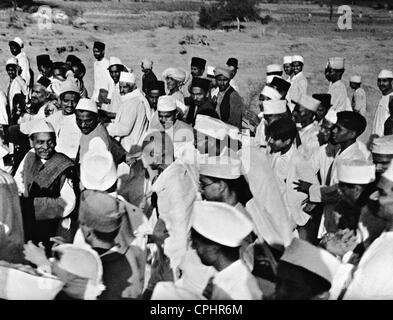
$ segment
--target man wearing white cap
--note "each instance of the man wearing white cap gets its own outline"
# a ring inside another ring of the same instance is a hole
[[[393,158],[393,135],[373,139],[370,148],[372,155],[373,161],[376,166],[376,174],[378,179],[388,168]]]
[[[213,66],[207,66],[207,69],[206,78],[210,80],[209,97],[213,104],[215,104],[217,100],[217,97],[219,90],[215,77],[214,72],[215,67]]]
[[[119,108],[114,121],[107,126],[108,133],[113,137],[119,138],[121,144],[127,152],[130,152],[132,147],[140,146],[142,142],[143,136],[147,130],[149,122],[148,116],[150,116],[150,106],[148,102],[141,91],[137,88],[135,76],[133,73],[121,72],[119,81],[120,95],[121,95]]]
[[[109,117],[114,118],[116,113],[117,113],[120,105],[120,96],[119,81],[121,72],[128,72],[127,68],[118,57],[110,57],[109,61],[109,65],[108,69],[111,80],[109,91],[107,94],[105,91],[100,90],[102,94],[99,94],[99,101],[102,105],[101,108],[107,113]]]
[[[350,100],[349,100],[346,87],[344,83],[341,79],[345,70],[345,59],[341,57],[333,57],[328,59],[327,65],[325,69],[325,75],[326,79],[330,82],[329,87],[328,93],[331,94],[331,98],[332,108],[338,112],[343,111],[352,111]]]
[[[292,112],[295,106],[291,100],[298,101],[301,95],[307,94],[307,88],[308,82],[303,72],[304,61],[303,57],[298,55],[292,56],[292,61],[291,65],[293,69],[293,76],[291,80],[291,86],[288,91],[286,98],[290,109]]]
[[[308,160],[316,150],[319,149],[319,144],[317,136],[319,131],[319,127],[317,122],[315,120],[317,110],[321,102],[313,97],[302,94],[298,100],[291,100],[295,105],[293,112],[293,117],[296,123],[300,125],[299,135],[300,139],[300,145],[297,146],[299,150]]]
[[[101,139],[105,143],[106,149],[112,153],[116,166],[124,161],[127,153],[121,145],[109,135],[103,124],[99,122],[98,111],[95,100],[83,98],[79,100],[79,101],[75,111],[76,119],[76,123],[82,134],[80,140],[78,153],[76,158],[80,162],[81,160],[88,150],[89,146],[91,140],[97,137]]]
[[[391,98],[393,95],[393,72],[389,70],[382,70],[379,74],[377,83],[380,90],[382,94],[382,97],[379,102],[374,118],[372,132],[373,135],[382,136],[384,135],[384,127],[385,121],[389,118],[390,110],[389,106],[391,102]]]
[[[364,131],[367,125],[366,119],[359,114],[351,111],[344,111],[337,113],[337,121],[332,131],[330,140],[333,145],[339,146],[338,150],[331,150],[329,144],[325,146],[326,150],[320,147],[319,152],[315,153],[311,159],[311,166],[316,174],[319,170],[322,186],[318,184],[313,185],[304,181],[296,182],[298,191],[308,194],[311,202],[322,202],[325,206],[319,233],[319,239],[328,231],[336,230],[337,226],[333,216],[333,211],[338,199],[338,191],[337,166],[340,161],[347,160],[357,160],[355,159],[366,160],[371,159],[371,154],[367,151],[363,150],[360,143],[357,139]]]
[[[374,197],[379,201],[380,209],[372,219],[382,220],[385,225],[385,230],[377,239],[372,242],[363,255],[360,261],[351,274],[349,285],[342,292],[343,299],[348,300],[362,300],[366,299],[379,300],[391,300],[393,297],[393,283],[390,272],[393,267],[392,247],[393,241],[393,209],[392,205],[393,193],[393,166],[391,165],[387,171],[382,176],[377,186],[378,190]]]
[[[258,116],[258,117],[262,116],[262,119],[256,130],[255,137],[255,142],[259,145],[263,147],[267,147],[267,142],[269,139],[268,129],[271,124],[272,123],[277,120],[290,115],[287,112],[286,100],[266,100],[262,102],[262,106],[261,110],[263,110]]]
[[[270,137],[269,141],[269,145],[272,154],[271,163],[272,168],[279,183],[281,193],[285,203],[292,218],[293,228],[299,227],[299,232],[311,217],[303,211],[303,202],[307,197],[298,193],[294,188],[294,182],[300,179],[312,180],[317,183],[316,177],[303,156],[297,149],[294,142],[297,135],[297,129],[295,123],[289,118],[282,118],[272,123],[269,128]]]
[[[293,60],[292,56],[284,56],[283,59],[283,69],[286,75],[286,78],[284,78],[286,81],[291,82],[293,74],[293,69],[292,64]]]
[[[141,61],[141,68],[143,73],[142,80],[142,91],[147,94],[147,89],[153,84],[157,81],[157,78],[152,69],[153,69],[153,62],[151,59],[145,58]]]
[[[15,175],[15,180],[17,184],[19,193],[22,197],[22,207],[26,240],[32,240],[37,243],[43,241],[45,246],[48,246],[50,237],[56,236],[60,232],[65,233],[64,238],[68,233],[68,239],[73,237],[72,230],[70,230],[71,219],[67,219],[74,210],[76,202],[76,198],[74,190],[73,171],[74,164],[66,155],[56,152],[56,137],[54,128],[51,124],[42,120],[40,120],[35,123],[30,133],[30,138],[34,151],[29,151],[20,164]]]
[[[366,94],[364,90],[361,86],[362,81],[361,76],[357,75],[355,75],[350,78],[350,87],[353,91],[351,95],[351,100],[350,98],[352,108],[354,112],[358,112],[365,117],[367,112]]]
[[[15,40],[10,41],[9,44],[10,50],[13,56],[17,59],[19,68],[21,69],[21,73],[20,74],[21,78],[25,80],[26,85],[29,89],[31,87],[30,78],[31,80],[30,67],[30,63],[28,58],[25,52],[21,50],[24,48],[24,44],[21,38],[17,37],[13,39]]]
[[[105,89],[109,94],[110,86],[112,81],[109,74],[108,70],[109,64],[109,60],[105,56],[105,44],[99,41],[95,41],[93,47],[93,55],[96,60],[93,67],[94,69],[94,90],[92,95],[92,99],[97,102],[99,102],[98,98],[100,94],[100,89]]]
[[[238,93],[230,85],[231,74],[232,72],[230,68],[224,67],[217,67],[214,71],[217,83],[219,88],[219,92],[217,97],[217,101],[216,110],[221,120],[229,124],[238,127],[240,131],[242,127],[242,121],[243,111],[244,107],[242,99]]]
[[[214,267],[218,272],[210,280],[204,292],[204,296],[210,300],[258,300],[262,299],[262,293],[255,278],[249,269],[240,258],[239,250],[243,241],[253,230],[252,222],[242,213],[233,207],[225,203],[213,202],[195,201],[193,209],[191,227],[191,238],[192,246],[196,251],[203,264]],[[217,224],[222,226],[222,228],[216,229]]]
[[[9,58],[6,63],[6,70],[10,80],[7,90],[7,98],[9,111],[9,121],[12,113],[13,113],[16,106],[14,106],[14,98],[16,94],[23,94],[27,101],[28,93],[28,85],[23,78],[19,75],[18,70],[18,62],[16,58]]]
[[[46,118],[46,121],[52,124],[55,130],[56,138],[57,142],[56,149],[57,152],[61,152],[68,156],[71,159],[75,159],[78,151],[81,132],[76,123],[75,109],[80,98],[79,89],[74,81],[70,80],[62,82],[60,89],[59,96],[61,112],[57,112]],[[29,135],[32,128],[37,120],[32,121],[20,124],[20,131],[25,134]]]
[[[157,105],[157,109],[159,121],[159,125],[153,126],[151,130],[158,130],[167,133],[171,137],[174,147],[175,157],[178,158],[179,157],[184,146],[187,145],[192,146],[194,142],[194,136],[193,131],[191,126],[181,120],[177,119],[177,114],[176,101],[173,96],[168,95],[166,96],[161,96],[158,101]]]
[[[329,290],[340,267],[340,261],[328,252],[309,243],[300,239],[294,238],[291,244],[286,249],[278,265],[278,279],[275,291],[275,300],[327,300],[329,297]]]

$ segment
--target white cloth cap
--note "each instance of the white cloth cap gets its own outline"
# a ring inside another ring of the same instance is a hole
[[[41,120],[36,122],[32,128],[29,135],[31,135],[37,133],[55,133],[55,130],[51,123],[45,121],[45,120]]]
[[[271,99],[272,100],[280,100],[281,98],[281,96],[279,92],[275,89],[269,86],[265,86],[261,92],[261,94]]]
[[[291,64],[293,61],[293,57],[291,56],[284,56],[283,59],[283,64]]]
[[[16,37],[11,41],[16,43],[22,48],[24,47],[24,43],[22,39],[18,37]]]
[[[388,79],[393,79],[393,72],[390,70],[388,70],[384,69],[383,71],[382,69],[378,76],[379,79],[390,78]]]
[[[357,83],[361,83],[361,76],[357,75],[353,75],[355,76],[351,76],[350,81],[350,82]]]
[[[98,110],[96,102],[94,100],[86,98],[81,98],[78,103],[76,107],[76,110],[80,110],[89,111],[98,114]]]
[[[321,248],[319,248],[303,240],[296,238],[294,238],[289,246],[285,250],[281,260],[290,263],[294,265],[299,266],[310,271],[332,283],[334,277],[341,264],[340,261],[327,251]]]
[[[109,63],[108,70],[111,66],[116,65],[124,65],[120,59],[116,57],[111,56],[109,59]]]
[[[300,55],[295,55],[293,56],[292,57],[292,62],[300,62],[304,64],[304,58]]]
[[[285,113],[287,111],[286,106],[286,100],[266,100],[268,101],[263,101],[263,109],[264,115],[268,115]]]
[[[393,135],[389,135],[385,136],[376,138],[373,139],[371,147],[371,151],[372,153],[388,155],[393,155]]]
[[[178,81],[182,83],[186,82],[187,78],[187,74],[185,70],[180,68],[168,68],[163,72],[162,77],[163,79],[167,79],[165,78],[170,77],[177,81]]]
[[[234,139],[238,136],[239,131],[237,127],[228,124],[218,119],[209,116],[203,115],[197,115],[195,123],[194,129],[203,134],[220,140],[224,140],[227,135]]]
[[[324,118],[328,121],[332,123],[332,124],[336,124],[337,120],[337,111],[333,110],[334,109],[329,109],[329,111],[327,113]]]
[[[353,184],[369,184],[375,180],[375,166],[374,164],[364,160],[350,160],[348,161],[342,161],[338,163],[338,180],[341,182]]]
[[[202,175],[218,178],[225,179],[231,179],[231,180],[239,178],[242,174],[242,165],[240,159],[237,159],[233,156],[222,155],[224,156],[210,157],[206,158],[204,162],[200,163],[199,172]]]
[[[207,75],[210,76],[214,77],[215,76],[214,71],[215,67],[213,66],[207,66]]]
[[[200,234],[209,240],[228,247],[236,247],[240,246],[242,242],[253,230],[253,223],[247,218],[245,214],[241,212],[234,207],[222,202],[204,201],[195,201],[193,207],[191,222],[192,227]]]
[[[133,84],[137,83],[136,82],[136,78],[134,74],[135,73],[125,72],[121,72],[120,75],[119,82],[123,82]]]
[[[345,68],[345,59],[342,57],[332,57],[328,59],[328,65],[333,69],[335,69],[340,70]]]
[[[12,57],[13,58],[9,58],[6,62],[6,66],[9,65],[18,65],[18,60],[16,58]]]
[[[144,58],[142,61],[143,67],[147,69],[152,69],[153,65],[153,61],[147,58]]]
[[[79,89],[75,81],[71,79],[69,80],[67,80],[61,83],[60,87],[59,94],[60,95],[67,92],[74,92],[79,94]]]
[[[266,69],[266,73],[277,72],[282,72],[283,70],[281,65],[277,64],[271,64],[269,65],[268,65]]]
[[[299,99],[298,101],[294,101],[294,102],[307,109],[311,111],[316,112],[318,108],[318,107],[321,103],[322,102],[318,100],[313,98],[313,97],[303,94],[302,94]]]
[[[166,112],[168,112],[173,111],[177,109],[176,103],[176,99],[171,96],[165,95],[167,96],[160,96],[157,103],[157,111]]]
[[[117,180],[117,173],[112,154],[108,151],[103,139],[96,137],[90,141],[88,150],[83,157],[81,162],[80,177],[82,185],[87,189],[105,191],[114,185]]]

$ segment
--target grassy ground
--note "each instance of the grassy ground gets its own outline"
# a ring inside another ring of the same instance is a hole
[[[241,94],[249,107],[255,109],[256,98],[264,83],[266,65],[272,63],[281,63],[282,56],[289,54],[300,54],[304,56],[306,64],[304,70],[309,82],[309,93],[324,92],[328,91],[328,83],[325,79],[323,71],[329,56],[344,56],[346,60],[346,71],[343,78],[346,83],[351,75],[356,73],[361,74],[368,99],[369,123],[373,116],[380,96],[376,84],[377,73],[383,68],[393,68],[391,49],[393,42],[391,37],[392,25],[389,13],[385,11],[354,7],[353,30],[341,31],[337,28],[337,14],[331,23],[328,18],[328,8],[315,5],[265,4],[261,5],[261,15],[270,14],[275,20],[272,24],[245,23],[246,28],[241,32],[233,31],[229,32],[182,28],[175,23],[180,16],[188,15],[197,21],[197,9],[200,4],[186,1],[150,3],[138,3],[110,1],[100,2],[83,2],[52,0],[45,0],[41,2],[64,7],[81,15],[88,23],[85,29],[78,29],[68,26],[54,24],[51,30],[40,31],[35,24],[25,26],[23,30],[6,28],[10,10],[0,10],[0,61],[4,62],[10,55],[7,44],[10,39],[18,35],[25,40],[26,48],[36,74],[35,55],[48,52],[55,61],[64,60],[70,52],[58,54],[55,47],[72,45],[79,51],[73,52],[85,62],[87,69],[85,80],[88,90],[92,93],[92,79],[94,58],[92,54],[92,44],[94,40],[104,41],[107,45],[107,56],[118,56],[140,76],[140,60],[147,55],[154,60],[154,72],[160,77],[165,68],[172,66],[188,67],[192,56],[197,55],[207,59],[209,65],[222,65],[232,55],[240,60],[240,69],[236,80],[239,85]],[[197,37],[202,35],[207,36],[210,46],[192,45],[181,46],[178,42],[187,35]],[[0,68],[0,88],[6,91],[8,79],[4,68]],[[307,16],[308,12],[313,14],[310,22]],[[359,19],[357,15],[362,10],[363,18]],[[179,54],[182,49],[186,50],[186,54]]]

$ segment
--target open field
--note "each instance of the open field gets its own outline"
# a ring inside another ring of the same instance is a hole
[[[173,2],[169,5],[173,10],[165,10],[169,7],[162,3],[138,3],[110,1],[101,2],[43,0],[52,6],[64,6],[67,11],[81,16],[88,22],[85,28],[77,28],[67,25],[53,24],[51,30],[40,31],[36,24],[28,23],[24,29],[6,28],[11,10],[0,10],[0,61],[4,62],[9,57],[8,40],[19,35],[26,43],[25,50],[30,57],[34,72],[38,73],[35,62],[35,55],[48,52],[54,61],[64,60],[69,53],[75,54],[83,60],[87,68],[85,80],[88,91],[92,92],[93,63],[92,44],[94,40],[104,41],[107,45],[107,56],[118,56],[141,77],[140,62],[145,55],[154,60],[154,71],[159,77],[165,68],[172,66],[188,67],[191,57],[195,55],[207,58],[209,65],[223,65],[229,56],[239,57],[240,69],[236,80],[240,88],[240,93],[249,107],[255,109],[255,99],[263,85],[266,65],[275,62],[281,63],[282,56],[289,54],[302,54],[306,63],[304,71],[309,81],[309,93],[324,92],[328,91],[328,83],[325,79],[323,71],[328,57],[340,55],[346,57],[346,71],[343,79],[347,83],[350,76],[355,73],[361,73],[368,100],[368,118],[372,120],[379,97],[376,81],[377,73],[383,68],[393,68],[392,46],[393,17],[389,12],[367,8],[354,7],[353,30],[341,31],[337,29],[337,12],[332,22],[328,20],[329,8],[313,5],[273,4],[261,4],[261,15],[269,14],[275,20],[267,25],[256,23],[243,23],[247,27],[240,32],[211,31],[198,28],[185,29],[176,24],[178,18],[188,14],[196,23],[198,6],[198,1],[183,1]],[[178,42],[188,35],[197,38],[202,35],[206,36],[210,46],[194,44],[181,46]],[[4,68],[0,68],[0,88],[6,91],[8,78]],[[78,51],[58,53],[56,48],[62,46],[73,46]],[[357,15],[361,9],[363,14],[362,20]],[[308,13],[312,13],[311,22],[308,21]],[[180,54],[180,50],[186,50],[186,54]],[[18,13],[23,16],[28,14]]]

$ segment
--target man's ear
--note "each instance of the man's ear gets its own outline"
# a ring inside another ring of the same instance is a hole
[[[287,146],[292,144],[293,140],[289,138],[290,139],[288,139],[282,142],[286,143],[284,144]]]
[[[357,198],[360,197],[360,196],[362,193],[364,189],[364,187],[360,185],[354,185],[354,191]]]

